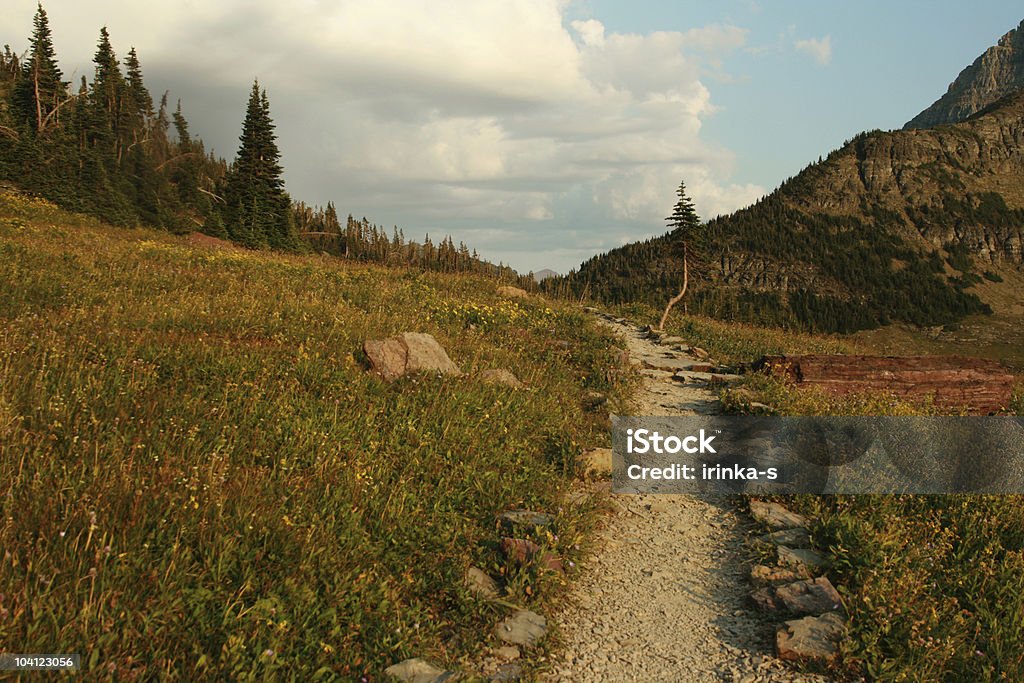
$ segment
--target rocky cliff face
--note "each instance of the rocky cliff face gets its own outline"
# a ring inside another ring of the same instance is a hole
[[[991,47],[972,64],[963,70],[942,97],[906,124],[904,130],[934,127],[940,125],[961,122],[1002,98],[1024,88],[1024,20],[1020,25],[1003,36],[996,46]]]
[[[970,120],[957,125],[931,129],[865,134],[850,142],[822,163],[808,168],[786,194],[787,200],[804,210],[815,213],[862,214],[866,207],[880,207],[900,215],[903,228],[901,238],[922,239],[931,247],[939,247],[951,242],[961,243],[984,262],[1024,264],[1024,227],[1013,214],[1024,207],[1024,93],[1007,97]],[[997,204],[984,208],[980,205],[986,202]]]

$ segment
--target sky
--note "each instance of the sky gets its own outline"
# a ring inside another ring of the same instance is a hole
[[[524,272],[550,268],[564,273],[595,254],[664,232],[681,181],[705,220],[746,206],[862,130],[898,128],[944,93],[959,72],[1024,18],[1018,2],[756,0],[361,0],[185,0],[144,2],[116,0],[50,0],[45,2],[60,66],[69,81],[91,76],[99,27],[106,25],[119,58],[136,47],[147,85],[156,98],[169,89],[172,107],[179,97],[191,130],[219,155],[233,160],[253,78],[267,89],[290,196],[316,206],[332,200],[339,212],[386,226],[398,225],[409,239],[454,237],[487,258]],[[0,40],[20,53],[28,46],[36,0],[6,0],[0,4]]]

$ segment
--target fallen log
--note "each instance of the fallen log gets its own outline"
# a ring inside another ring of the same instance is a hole
[[[755,370],[777,377],[782,377],[804,386],[814,386],[831,395],[838,396],[861,392],[881,392],[914,402],[932,400],[937,407],[955,410],[965,409],[972,414],[988,414],[1005,410],[1009,404],[1016,378],[1006,367],[995,361],[959,356],[933,357],[922,356],[904,357],[886,357],[855,355],[819,355],[787,356],[765,356],[751,366]]]

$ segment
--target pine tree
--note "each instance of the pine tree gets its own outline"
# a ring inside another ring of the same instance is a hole
[[[125,81],[120,71],[118,62],[114,53],[106,26],[100,30],[100,37],[93,61],[95,65],[95,73],[91,91],[91,107],[93,130],[92,143],[110,160],[119,160],[121,151],[121,136],[124,126],[123,105],[126,89]]]
[[[686,192],[685,183],[681,182],[676,192],[678,200],[674,207],[673,212],[666,220],[671,230],[669,237],[682,250],[683,280],[680,292],[669,300],[657,329],[664,329],[664,325],[673,306],[683,299],[687,291],[689,282],[689,274],[688,261],[700,236],[702,225],[694,206]]]
[[[178,99],[176,109],[172,116],[176,133],[178,138],[178,145],[181,154],[190,151],[191,143],[191,137],[188,130],[188,125],[187,121],[183,115],[181,105],[181,100]]]
[[[67,96],[66,84],[62,80],[62,74],[57,65],[51,34],[46,13],[39,3],[34,19],[29,58],[22,66],[21,76],[15,86],[12,96],[12,102],[18,124],[27,124],[33,131],[42,132],[50,123],[50,118]]]
[[[152,97],[144,84],[140,65],[135,48],[132,46],[125,60],[126,81],[125,104],[125,117],[126,127],[130,132],[132,145],[146,137],[147,128],[154,114]]]
[[[249,98],[237,155],[228,175],[225,199],[228,205],[229,231],[233,239],[249,247],[269,246],[273,248],[296,249],[298,244],[292,219],[290,200],[284,189],[278,150],[266,92],[260,90],[258,81],[255,81]]]

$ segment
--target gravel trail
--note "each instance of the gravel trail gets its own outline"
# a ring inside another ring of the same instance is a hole
[[[727,499],[707,496],[612,495],[614,511],[600,535],[597,550],[570,595],[568,608],[555,618],[565,643],[545,681],[754,682],[820,682],[828,679],[791,672],[772,655],[773,625],[761,618],[748,603],[749,583],[743,545],[746,523]],[[717,393],[695,381],[682,382],[672,377],[681,365],[698,362],[682,351],[650,341],[633,325],[605,320],[627,342],[632,363],[640,365],[645,381],[631,412],[638,415],[679,415],[712,414],[718,411]]]

